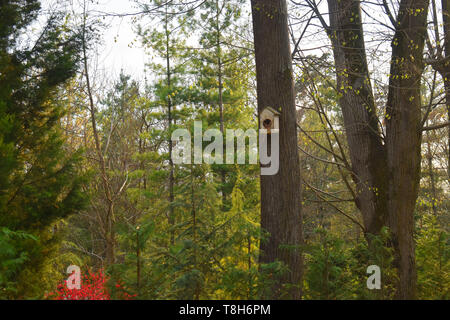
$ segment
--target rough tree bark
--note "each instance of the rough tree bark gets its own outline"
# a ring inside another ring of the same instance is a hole
[[[427,62],[440,74],[444,82],[445,96],[445,104],[447,109],[448,123],[441,127],[448,127],[447,135],[447,175],[450,180],[450,125],[447,124],[450,122],[450,0],[441,0],[441,9],[443,26],[443,34],[441,37],[438,16],[438,9],[436,5],[436,0],[431,0],[431,7],[433,26],[432,31],[434,32],[435,44],[434,48],[430,40],[426,41],[428,48],[428,53],[430,58]]]
[[[279,127],[280,150],[279,157],[280,161],[278,174],[271,176],[261,175],[261,227],[270,234],[267,240],[261,242],[261,250],[260,263],[270,263],[276,261],[282,261],[288,266],[289,272],[277,279],[273,291],[273,298],[281,297],[281,290],[283,285],[289,285],[289,296],[284,298],[300,299],[302,293],[301,282],[303,270],[303,264],[301,252],[299,247],[302,243],[301,186],[297,137],[293,76],[288,29],[286,1],[282,0],[251,0],[256,63],[258,114],[267,107],[272,107],[280,112]]]
[[[356,204],[362,214],[366,234],[378,234],[387,219],[387,178],[386,151],[382,141],[369,75],[365,51],[363,30],[362,26],[359,1],[349,0],[329,0],[330,24],[329,36],[332,42],[334,55],[340,106],[342,110],[346,130],[354,181],[356,185]]]
[[[444,35],[444,56],[441,69],[441,75],[444,80],[445,94],[446,105],[447,109],[448,120],[450,123],[450,0],[442,0],[442,12]],[[450,125],[448,128],[448,148],[447,171],[448,177],[450,180]]]
[[[384,144],[377,121],[374,99],[368,72],[361,17],[360,1],[352,0],[328,0],[330,16],[330,27],[326,26],[327,32],[333,46],[340,106],[342,110],[357,191],[356,204],[362,213],[366,234],[378,234],[382,226],[386,225],[390,227],[392,234],[392,244],[395,250],[395,261],[399,276],[397,298],[408,299],[415,298],[416,281],[413,234],[414,224],[413,214],[417,197],[420,173],[421,127],[420,94],[420,79],[424,68],[422,58],[426,29],[426,18],[428,7],[428,0],[401,0],[396,20],[390,15],[396,31],[392,43],[392,50],[388,100],[386,110],[386,137]]]
[[[397,294],[397,298],[404,299],[414,299],[416,295],[416,282],[415,253],[413,236],[414,228],[414,211],[417,198],[420,178],[421,160],[422,121],[421,116],[421,98],[420,89],[421,77],[424,69],[423,52],[426,34],[426,27],[428,7],[428,0],[401,0],[396,21],[396,30],[392,43],[392,52],[388,99],[386,111],[386,135],[387,157],[390,184],[388,205],[389,215],[389,226],[392,232],[392,241],[395,249],[396,263],[399,273],[399,280]]]
[[[443,73],[444,82],[445,88],[446,103],[448,119],[450,123],[450,0],[442,0],[442,9],[444,33],[444,49],[445,59]],[[450,180],[450,125],[448,128],[448,148],[447,171],[448,177]]]

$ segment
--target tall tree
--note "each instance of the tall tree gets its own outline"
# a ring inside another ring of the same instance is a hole
[[[247,97],[248,71],[246,67],[246,59],[250,51],[240,47],[241,43],[236,42],[234,33],[244,29],[241,24],[241,8],[242,0],[233,1],[211,0],[205,1],[200,12],[200,19],[192,24],[193,28],[202,30],[200,37],[201,48],[193,54],[194,69],[197,74],[198,82],[197,88],[201,91],[196,102],[201,103],[204,108],[214,107],[215,111],[211,115],[218,122],[221,133],[225,136],[225,126],[227,122],[239,108],[244,109],[243,105]],[[233,173],[228,165],[220,165],[216,170],[221,179],[222,209],[231,208],[231,199],[228,199],[233,189]]]
[[[435,129],[443,127],[448,127],[447,132],[448,136],[447,147],[447,175],[450,180],[450,0],[441,0],[442,28],[440,28],[440,22],[438,14],[439,7],[437,5],[436,0],[431,0],[431,17],[432,15],[431,31],[428,35],[426,43],[428,51],[429,58],[427,61],[441,76],[444,82],[445,96],[445,103],[447,110],[447,123],[432,126],[430,129]],[[431,42],[434,37],[434,43]]]
[[[288,17],[286,1],[282,0],[251,0],[252,10],[256,65],[258,114],[268,107],[274,108],[280,113],[279,126],[279,172],[274,175],[261,175],[260,179],[261,189],[261,228],[269,233],[268,240],[261,243],[260,263],[269,263],[279,261],[284,262],[290,270],[277,280],[273,292],[275,297],[281,297],[281,291],[283,284],[287,287],[289,294],[288,298],[297,299],[301,298],[302,292],[301,284],[303,269],[303,263],[300,246],[302,242],[301,186],[297,140],[296,114],[293,76],[288,25]]]
[[[103,228],[102,235],[104,240],[105,256],[105,260],[107,267],[115,262],[115,250],[116,242],[115,225],[116,221],[115,208],[116,201],[122,192],[127,181],[127,176],[121,185],[115,186],[113,182],[113,178],[109,170],[107,155],[107,142],[105,148],[103,148],[98,125],[98,109],[94,97],[92,82],[89,71],[88,45],[88,41],[93,35],[93,26],[88,19],[88,1],[83,1],[82,24],[82,41],[83,61],[85,85],[87,93],[88,106],[94,142],[95,157],[100,175],[101,184],[105,202],[100,214]],[[111,126],[109,136],[113,130]]]
[[[390,9],[385,2],[384,9],[392,24],[393,31],[388,96],[385,111],[386,133],[383,138],[380,127],[368,69],[360,1],[348,0],[327,0],[330,14],[329,26],[323,19],[314,1],[308,2],[319,18],[331,41],[334,55],[339,101],[343,114],[352,166],[353,178],[357,188],[356,203],[362,214],[366,235],[378,234],[385,225],[390,227],[392,234],[392,242],[396,256],[395,263],[398,269],[399,278],[397,298],[415,298],[416,278],[413,235],[414,227],[414,210],[417,197],[420,177],[420,158],[422,127],[420,84],[424,67],[423,60],[423,51],[426,33],[426,21],[428,9],[428,0],[403,0],[399,2],[397,17],[393,16]]]
[[[183,84],[186,77],[186,58],[185,41],[182,36],[187,38],[186,25],[186,16],[182,11],[183,7],[178,6],[177,4],[158,0],[151,4],[141,4],[142,7],[151,12],[152,8],[161,8],[152,17],[160,22],[161,28],[145,28],[139,26],[138,32],[142,39],[144,45],[151,49],[153,54],[161,59],[157,62],[152,61],[149,65],[156,75],[159,81],[155,84],[155,93],[160,101],[157,101],[159,107],[163,108],[165,115],[165,121],[163,133],[167,147],[167,152],[166,157],[168,165],[168,175],[167,188],[168,204],[166,213],[168,222],[171,228],[171,234],[170,243],[172,246],[175,242],[176,232],[174,227],[176,223],[176,215],[175,190],[176,186],[175,167],[172,159],[172,155],[174,146],[171,136],[179,116],[178,107],[187,101]]]
[[[60,123],[65,111],[65,106],[57,101],[55,95],[63,84],[74,75],[79,64],[81,43],[80,35],[61,26],[63,14],[57,13],[50,15],[37,41],[23,41],[29,28],[40,14],[40,1],[11,0],[0,2],[0,182],[0,224],[3,235],[18,237],[9,252],[16,252],[17,256],[10,262],[18,268],[14,272],[10,272],[6,282],[12,281],[12,290],[9,294],[22,297],[26,294],[38,294],[42,289],[40,272],[47,255],[45,253],[56,239],[55,233],[49,232],[50,226],[56,221],[73,213],[83,207],[83,196],[80,191],[81,179],[77,167],[79,156],[65,148],[63,135]],[[23,235],[22,231],[36,236],[33,240]],[[0,283],[3,293],[7,290],[4,283]]]
[[[202,16],[209,28],[202,33],[201,42],[204,48],[209,48],[210,56],[206,53],[205,57],[206,62],[210,65],[215,78],[214,84],[217,88],[216,98],[215,100],[219,113],[220,131],[225,134],[224,128],[227,114],[226,106],[234,108],[245,98],[245,87],[246,83],[245,74],[243,74],[245,57],[249,55],[248,51],[241,47],[236,42],[233,32],[239,32],[239,29],[243,31],[242,26],[238,25],[241,14],[241,8],[242,0],[236,1],[237,2],[213,0],[205,3],[206,13]],[[223,207],[227,207],[226,204],[227,196],[232,190],[230,181],[227,184],[227,171],[223,165],[220,169]],[[234,78],[240,73],[241,80],[237,83]]]

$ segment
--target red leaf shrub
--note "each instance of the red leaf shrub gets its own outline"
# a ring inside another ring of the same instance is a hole
[[[111,296],[107,289],[106,284],[109,279],[100,269],[97,273],[94,273],[89,270],[81,279],[81,289],[70,289],[67,287],[66,280],[59,284],[56,291],[48,294],[46,298],[54,300],[111,300]],[[125,286],[122,281],[119,280],[115,285],[114,293],[118,300],[132,300],[137,295],[128,293],[128,290]]]
[[[46,296],[50,299],[57,300],[110,300],[110,296],[105,286],[108,279],[107,279],[102,270],[99,270],[96,274],[88,270],[87,274],[84,275],[81,280],[81,289],[71,289],[67,288],[66,280],[59,284],[56,291],[51,293]]]

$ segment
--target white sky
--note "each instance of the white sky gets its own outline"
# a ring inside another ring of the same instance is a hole
[[[97,61],[90,61],[108,78],[116,79],[122,69],[136,80],[143,80],[145,73],[145,64],[149,59],[137,38],[134,28],[137,24],[131,15],[123,17],[114,17],[110,15],[130,14],[140,12],[134,0],[99,0],[93,1],[89,0],[89,12],[96,16],[107,16],[102,21],[108,25],[101,36],[102,43],[99,47]],[[386,42],[381,47],[377,41],[372,42],[372,37],[377,37],[386,30],[374,20],[365,18],[366,47],[373,72],[385,74],[389,71],[382,68],[390,65],[386,63],[377,64],[382,57],[389,59],[390,44]],[[308,54],[314,53],[319,54],[325,46],[329,46],[325,33],[318,34],[319,27],[311,27],[300,47]],[[43,7],[48,8],[70,2],[74,8],[80,8],[84,0],[41,0]],[[372,12],[375,19],[379,18],[389,25],[385,14],[381,14],[379,6],[367,4],[363,8]],[[326,18],[327,8],[323,0],[320,9]],[[293,9],[291,13],[294,17],[299,17],[300,13]],[[384,75],[374,75],[379,78]],[[149,19],[144,22],[148,25]],[[370,59],[371,55],[376,59]],[[308,51],[309,47],[313,51]],[[90,56],[94,58],[96,54]]]
[[[95,1],[88,1],[88,12],[93,16],[98,16],[99,19],[109,27],[101,31],[101,43],[98,47],[98,57],[95,57],[96,61],[90,61],[98,66],[96,67],[109,78],[117,78],[122,68],[125,73],[132,75],[136,79],[142,79],[144,76],[144,71],[146,59],[145,53],[140,45],[140,41],[136,41],[136,34],[133,29],[135,25],[132,21],[132,16],[118,17],[106,16],[104,20],[101,18],[107,14],[128,14],[139,11],[133,0],[99,0]],[[67,11],[73,9],[77,12],[81,13],[83,0],[68,0],[64,1],[54,0],[41,0],[42,8],[45,10],[55,8],[63,9],[65,6]]]
[[[140,45],[140,41],[134,41],[136,38],[136,34],[133,29],[132,17],[107,17],[105,20],[110,26],[102,36],[103,45],[99,51],[99,61],[100,67],[105,68],[110,76],[117,78],[122,68],[126,74],[131,74],[135,78],[141,79],[144,75],[144,70],[146,58],[144,51]],[[99,12],[120,14],[127,13],[137,12],[136,5],[131,0],[101,0],[96,4],[91,4],[88,9]]]

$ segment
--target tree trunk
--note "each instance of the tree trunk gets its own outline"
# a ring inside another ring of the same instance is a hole
[[[450,0],[442,0],[442,13],[444,33],[444,63],[443,63],[441,75],[444,80],[445,94],[446,103],[448,118],[449,123],[450,121]],[[448,177],[450,180],[450,125],[448,128],[448,147],[447,171]]]
[[[219,2],[220,1],[216,0],[216,37],[217,35],[216,44],[217,62],[218,74],[217,72],[218,80],[218,102],[220,117],[220,130],[223,136],[224,134],[224,121],[223,98],[223,73],[222,56],[221,58],[222,52],[220,36],[220,23],[219,19],[220,13]],[[226,173],[223,168],[220,170],[221,180],[222,206],[222,209],[225,210],[226,196],[225,183],[226,185]],[[225,155],[225,148],[222,153]]]
[[[384,145],[378,126],[374,100],[369,78],[361,18],[360,1],[350,0],[328,0],[330,16],[330,27],[327,31],[333,46],[340,105],[343,113],[354,177],[357,188],[356,204],[362,213],[366,235],[379,233],[382,226],[387,225],[391,228],[399,277],[397,298],[414,298],[416,282],[413,235],[414,227],[414,211],[420,176],[421,129],[420,96],[420,78],[423,71],[422,56],[423,52],[428,1],[424,0],[401,0],[398,16],[395,21],[396,32],[392,44],[392,50],[389,93],[386,111],[386,139]]]
[[[169,95],[167,96],[168,118],[168,127],[169,135],[168,139],[169,151],[169,209],[168,220],[169,228],[171,228],[170,235],[170,244],[173,245],[175,244],[175,232],[174,227],[175,223],[174,202],[174,186],[175,182],[174,173],[174,164],[172,159],[173,147],[173,143],[171,138],[173,117],[172,116],[172,100],[170,96],[171,91],[172,79],[172,74],[170,60],[170,34],[168,24],[169,14],[168,16],[167,5],[166,4],[165,21],[166,49],[166,77]]]
[[[328,0],[330,16],[330,30],[329,36],[332,43],[335,62],[337,85],[339,96],[339,103],[343,113],[344,124],[346,131],[353,173],[352,177],[356,185],[356,204],[362,214],[366,234],[378,234],[387,219],[387,190],[386,151],[382,142],[368,70],[364,41],[364,36],[361,19],[360,1],[348,0]]]
[[[109,266],[115,263],[116,259],[115,258],[115,243],[116,241],[115,236],[115,232],[114,227],[115,223],[113,206],[111,203],[111,205],[108,209],[108,211],[105,224],[106,224],[105,229],[107,230],[105,236],[105,261],[107,266]]]
[[[276,279],[272,298],[282,298],[300,299],[302,294],[302,285],[303,262],[300,246],[303,240],[302,231],[301,198],[301,186],[297,137],[295,103],[292,65],[288,30],[286,1],[282,0],[251,0],[256,63],[258,114],[267,107],[272,107],[280,112],[279,126],[280,152],[279,172],[275,175],[261,175],[260,181],[261,187],[261,228],[269,233],[269,238],[265,241],[261,241],[260,263],[270,263],[276,261],[283,261],[290,271]],[[282,285],[289,285],[288,296],[281,296]]]
[[[403,0],[400,4],[397,19],[396,31],[392,43],[392,52],[388,99],[387,104],[386,138],[388,167],[390,180],[389,191],[389,223],[392,233],[392,240],[395,250],[395,256],[396,265],[399,271],[399,284],[397,292],[397,298],[404,299],[414,299],[416,295],[416,281],[415,258],[413,234],[414,230],[414,211],[417,198],[420,178],[421,156],[421,98],[420,89],[421,77],[424,68],[423,57],[423,51],[426,32],[426,21],[428,9],[428,0]],[[411,14],[411,10],[416,14]]]
[[[436,202],[437,196],[436,189],[436,185],[433,166],[433,159],[431,147],[431,134],[429,131],[427,134],[427,161],[429,173],[430,183],[431,193],[431,197],[430,195],[432,206],[433,213],[436,217],[437,215],[437,211]]]
[[[197,213],[195,203],[195,188],[194,184],[195,180],[193,168],[195,168],[193,164],[190,165],[191,193],[191,205],[192,223],[193,239],[192,237],[193,243],[193,268],[199,270],[198,264],[197,251],[198,246],[197,241]],[[194,300],[200,300],[200,290],[199,281],[200,280],[196,279],[194,295]]]
[[[88,95],[89,105],[89,110],[91,117],[91,122],[95,144],[95,148],[98,158],[101,179],[106,203],[107,201],[107,209],[104,216],[101,220],[103,224],[105,245],[105,259],[107,267],[115,263],[115,236],[114,227],[115,223],[114,208],[114,198],[109,176],[107,170],[105,158],[101,146],[100,139],[97,128],[96,115],[96,110],[93,96],[88,67],[87,46],[86,40],[87,36],[86,33],[87,29],[86,24],[87,15],[86,10],[86,1],[83,5],[82,45],[83,59],[84,75],[86,82],[86,87]]]
[[[137,274],[136,284],[137,288],[138,296],[140,296],[141,286],[141,268],[140,255],[141,257],[140,248],[139,229],[138,227],[136,230],[136,238],[137,252],[136,250],[137,265],[136,276]]]

